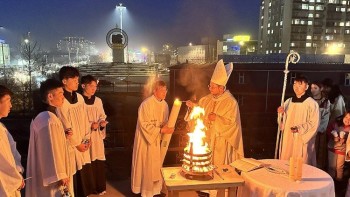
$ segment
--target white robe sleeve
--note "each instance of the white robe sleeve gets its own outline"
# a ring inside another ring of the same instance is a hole
[[[18,152],[16,147],[16,143],[13,138],[11,134],[8,132],[7,132],[9,143],[11,147],[12,154],[13,154],[16,165],[17,170],[21,173],[25,172],[24,171],[24,169],[21,163],[21,156],[19,152]]]
[[[66,147],[62,147],[62,141],[58,140],[63,138],[61,131],[59,129],[60,127],[54,123],[49,123],[47,127],[44,127],[38,131],[39,136],[36,136],[36,146],[37,150],[42,150],[40,156],[38,156],[39,161],[38,159],[39,165],[43,168],[39,170],[42,172],[43,180],[43,186],[47,186],[52,183],[56,182],[60,180],[68,177],[66,169],[66,158],[65,151],[62,150]]]
[[[11,143],[12,135],[10,140],[8,131],[2,130],[0,134],[0,142],[1,146],[0,151],[0,196],[11,196],[22,184],[22,176],[18,170],[16,163],[14,160],[14,157]]]
[[[299,133],[301,134],[302,140],[304,144],[306,144],[316,135],[319,124],[320,115],[319,114],[319,109],[318,104],[314,101],[312,99],[312,102],[307,103],[308,117],[305,123],[300,124],[302,125],[297,125]],[[307,100],[303,101],[306,102]]]
[[[151,107],[146,103],[142,103],[138,111],[139,117],[138,115],[138,120],[140,124],[140,130],[142,134],[145,138],[148,144],[150,144],[154,143],[157,138],[160,134],[160,125],[157,125],[157,123],[154,119],[152,122],[151,117],[152,119],[151,114],[154,113],[150,110],[158,110],[156,109],[151,109]]]
[[[98,99],[99,102],[97,103],[100,115],[99,113],[99,118],[100,122],[102,120],[106,120],[107,116],[105,113],[103,106],[102,100],[100,99]],[[105,140],[106,134],[106,127],[104,127],[102,131],[101,129],[100,132],[99,132],[103,140],[104,138]]]
[[[22,184],[22,178],[21,174],[17,171],[16,166],[12,165],[11,163],[4,154],[3,150],[1,150],[0,153],[0,159],[1,163],[0,168],[0,196],[11,196]]]

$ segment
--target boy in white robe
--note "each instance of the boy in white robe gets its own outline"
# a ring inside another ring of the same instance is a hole
[[[93,175],[95,182],[96,192],[101,195],[106,194],[106,187],[105,164],[105,157],[104,140],[106,136],[106,126],[108,122],[106,120],[106,115],[103,108],[103,104],[101,99],[95,95],[98,83],[97,79],[90,75],[86,75],[81,78],[81,84],[83,91],[83,96],[85,103],[85,107],[89,122],[92,126],[93,131],[91,133],[91,141],[92,143],[90,149],[91,164]]]
[[[303,163],[311,165],[316,166],[315,138],[316,136],[320,117],[319,112],[319,108],[317,102],[306,94],[306,91],[309,87],[307,78],[303,76],[298,76],[294,81],[293,88],[295,96],[286,100],[283,105],[278,108],[278,113],[283,113],[283,128],[281,128],[283,132],[281,141],[282,145],[280,152],[280,160],[288,160],[292,157],[294,151],[294,156],[301,157],[303,158]]]
[[[25,186],[21,173],[23,173],[23,168],[20,162],[21,158],[19,153],[16,148],[16,143],[13,139],[11,135],[6,128],[1,122],[0,125],[0,142],[1,146],[0,153],[0,196],[13,197],[20,197],[21,195],[19,191]],[[12,106],[11,103],[11,98],[12,92],[7,88],[1,85],[0,86],[0,119],[8,116],[9,113]]]
[[[168,105],[164,100],[167,93],[167,88],[164,81],[157,81],[153,86],[153,95],[144,100],[141,104],[138,110],[138,117],[135,135],[132,160],[131,185],[132,192],[136,194],[141,193],[141,197],[152,197],[155,195],[160,194],[162,187],[161,167],[162,167],[161,161],[160,148],[161,133],[170,134],[174,132],[174,128],[169,128],[167,124],[169,112]]]
[[[30,135],[27,166],[27,177],[33,177],[27,182],[26,193],[27,197],[45,196],[56,197],[60,197],[66,192],[73,192],[73,183],[70,179],[70,164],[68,148],[64,131],[63,126],[61,122],[56,115],[56,108],[62,106],[64,100],[62,83],[53,79],[49,79],[40,84],[40,93],[43,104],[42,112],[35,117],[30,126]]]
[[[89,150],[91,143],[90,137],[91,129],[91,125],[86,114],[85,106],[83,97],[77,92],[79,81],[79,72],[76,68],[69,66],[65,66],[60,69],[59,74],[60,80],[62,81],[64,88],[64,102],[62,106],[56,109],[58,117],[61,121],[66,132],[73,133],[69,141],[69,149],[72,162],[71,168],[72,170],[74,185],[74,192],[75,196],[87,196],[96,193],[93,181],[91,167],[91,160]]]
[[[236,160],[244,157],[242,132],[239,108],[238,104],[236,100],[229,90],[226,90],[226,84],[233,69],[233,64],[224,65],[223,60],[219,60],[214,70],[209,86],[210,94],[200,99],[198,105],[205,109],[204,121],[207,128],[206,135],[206,140],[209,144],[213,155],[213,164],[216,165],[229,164]],[[184,120],[189,121],[189,115],[191,110],[196,104],[191,101],[187,101],[186,104],[190,109],[186,115]],[[217,191],[210,191],[210,196],[217,196]],[[209,196],[206,194],[199,194],[205,196]],[[223,193],[223,190],[218,191]]]

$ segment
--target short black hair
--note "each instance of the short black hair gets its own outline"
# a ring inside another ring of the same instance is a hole
[[[155,81],[152,88],[153,91],[157,89],[159,87],[167,87],[166,83],[164,81],[160,80],[156,81]]]
[[[314,81],[309,84],[312,85],[312,84],[318,86],[320,88],[324,87],[322,86],[324,85],[320,82],[318,81]]]
[[[296,76],[296,78],[294,79],[294,83],[295,81],[299,82],[303,82],[307,84],[309,84],[309,82],[308,78],[304,75],[300,75]]]
[[[70,66],[63,66],[59,71],[59,79],[62,81],[64,79],[72,78],[77,77],[79,77],[79,72],[77,68]]]
[[[54,90],[58,88],[63,88],[63,84],[59,81],[54,79],[47,79],[41,83],[40,90],[40,96],[41,100],[45,103],[47,102],[47,96],[51,90]]]
[[[7,95],[12,96],[13,94],[11,90],[6,87],[2,85],[0,85],[0,99],[1,99],[5,96]]]
[[[81,79],[81,84],[89,84],[94,81],[95,82],[97,83],[97,79],[91,75],[84,75],[86,76],[82,76]]]

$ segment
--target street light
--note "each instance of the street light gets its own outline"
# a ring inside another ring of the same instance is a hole
[[[1,45],[2,57],[3,67],[3,71],[5,82],[6,86],[7,85],[7,81],[6,70],[5,58],[4,49],[4,40],[0,40]],[[0,26],[0,30],[6,29],[2,26]]]
[[[121,31],[123,28],[122,23],[122,19],[123,11],[127,9],[126,8],[125,5],[124,7],[122,3],[118,3],[120,4],[116,6],[116,8],[120,13],[120,27]]]

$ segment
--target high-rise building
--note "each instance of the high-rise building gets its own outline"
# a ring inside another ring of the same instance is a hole
[[[9,45],[5,43],[5,41],[0,39],[0,65],[9,65],[10,63],[10,50]]]
[[[350,0],[261,0],[260,12],[258,44],[258,50],[260,54],[283,53],[288,53],[291,49],[303,54],[346,54],[350,53]]]

